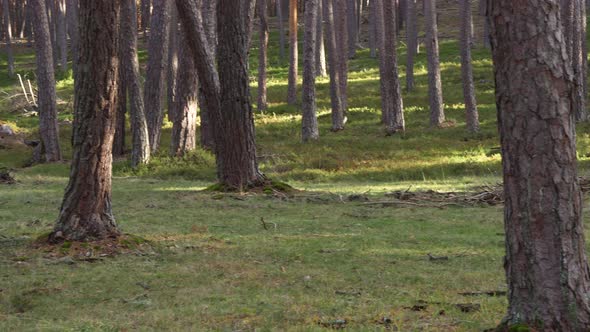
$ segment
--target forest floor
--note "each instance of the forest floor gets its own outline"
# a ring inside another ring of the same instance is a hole
[[[68,162],[25,167],[33,152],[28,146],[0,139],[0,167],[10,168],[17,184],[0,184],[0,330],[89,331],[156,330],[266,331],[275,330],[305,331],[344,328],[356,331],[477,331],[496,326],[502,318],[507,306],[502,260],[504,249],[501,205],[440,204],[435,202],[380,204],[374,202],[399,200],[399,192],[436,191],[473,192],[502,181],[493,89],[492,66],[489,51],[479,45],[473,50],[475,79],[482,130],[477,135],[466,133],[457,41],[450,39],[441,40],[441,61],[445,109],[450,126],[443,129],[429,129],[425,53],[417,57],[415,92],[404,93],[407,132],[402,135],[386,137],[379,126],[379,86],[377,61],[370,58],[368,50],[360,50],[350,64],[348,127],[343,132],[330,133],[328,79],[320,77],[317,89],[321,140],[306,144],[300,142],[300,109],[286,104],[287,62],[278,58],[278,35],[272,34],[269,75],[269,110],[255,115],[258,150],[262,171],[273,179],[284,181],[300,190],[291,195],[269,192],[258,194],[225,194],[202,191],[214,182],[214,157],[201,149],[181,159],[169,158],[165,148],[150,165],[136,171],[129,168],[125,159],[114,163],[113,210],[123,233],[132,234],[124,254],[104,256],[93,244],[74,248],[67,242],[56,252],[32,246],[35,239],[50,231],[57,215],[68,176]],[[21,137],[36,138],[38,118],[26,116],[24,96],[18,96],[20,84],[1,74],[0,91],[3,95],[0,122],[11,125]],[[58,89],[62,146],[67,159],[70,155],[73,83],[70,73],[59,74]],[[580,173],[585,176],[590,170],[590,138],[588,125],[578,126]],[[17,49],[17,70],[26,77],[33,78],[34,54],[24,46]],[[251,53],[252,85],[256,86],[257,50],[254,46]],[[401,81],[405,82],[405,47],[399,47]],[[168,147],[171,124],[166,121],[162,147]]]

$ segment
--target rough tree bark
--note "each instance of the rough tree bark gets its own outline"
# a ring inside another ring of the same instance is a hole
[[[406,65],[406,91],[411,92],[414,88],[414,60],[417,53],[418,43],[417,23],[416,8],[416,0],[406,0],[406,28],[407,50],[406,54],[407,58]]]
[[[148,43],[148,57],[146,69],[146,79],[144,87],[144,93],[145,111],[147,122],[150,147],[152,153],[156,152],[159,148],[161,136],[161,129],[163,122],[162,93],[164,86],[165,71],[167,59],[168,45],[168,39],[170,0],[154,0],[153,5],[153,11],[150,24],[150,33]]]
[[[344,118],[341,129],[343,129],[346,121],[346,115],[348,107],[347,92],[348,66],[348,41],[347,8],[347,0],[333,0],[334,24],[336,35],[336,43],[338,60],[337,64],[339,72],[339,85],[342,107],[344,114]]]
[[[213,57],[213,61],[215,61],[217,54],[217,46],[218,42],[217,37],[217,11],[216,13],[217,0],[198,0],[201,2],[200,7],[201,18],[205,35],[208,41],[209,50]],[[210,113],[203,89],[200,89],[198,94],[200,125],[200,144],[204,149],[213,150],[215,146],[215,141],[212,122]]]
[[[430,119],[430,126],[437,127],[443,124],[445,120],[443,105],[442,87],[439,58],[438,32],[437,25],[436,4],[435,0],[424,0],[424,6],[426,30],[425,45],[426,43],[429,84]]]
[[[12,47],[12,30],[10,16],[9,4],[9,0],[2,0],[3,4],[3,8],[4,28],[4,32],[6,44],[7,59],[8,65],[8,73],[9,77],[14,77],[15,74],[14,59]]]
[[[124,58],[122,34],[119,39],[118,57],[119,57],[118,77],[117,88],[117,105],[115,125],[115,132],[113,142],[112,152],[113,156],[123,156],[125,153],[125,134],[126,124],[127,102],[127,86],[125,69],[122,60]]]
[[[61,153],[59,145],[58,115],[57,113],[55,80],[53,54],[49,26],[45,4],[43,0],[30,0],[31,9],[34,18],[33,21],[35,37],[36,59],[36,70],[38,90],[39,122],[41,141],[44,158],[47,162],[57,161],[61,159]]]
[[[178,37],[179,33],[176,6],[173,2],[170,5],[170,12],[168,46],[167,75],[166,74],[167,88],[167,99],[168,121],[173,122],[176,98],[176,88],[179,63],[178,55],[179,51],[179,44]]]
[[[376,26],[378,30],[378,41],[379,51],[382,110],[381,120],[384,126],[387,135],[392,135],[396,133],[405,131],[405,124],[403,112],[403,104],[399,79],[397,63],[395,30],[397,22],[392,18],[395,10],[393,1],[389,0],[374,0],[377,8]]]
[[[79,47],[79,37],[78,12],[79,0],[66,0],[67,29],[70,39],[70,49],[72,60],[72,69],[75,78],[77,74],[77,67]]]
[[[468,131],[473,132],[479,131],[479,124],[477,106],[475,94],[475,89],[473,79],[473,74],[471,58],[471,15],[471,0],[460,0],[460,14],[461,18],[460,41],[461,65],[462,80],[466,117],[466,124]]]
[[[288,82],[288,103],[292,105],[297,104],[297,89],[298,67],[298,43],[297,32],[298,28],[297,17],[297,0],[290,0],[289,11],[289,40],[290,60]]]
[[[84,70],[80,71],[76,86],[74,131],[73,136],[73,157],[69,181],[56,225],[48,239],[53,242],[70,241],[81,241],[114,237],[120,234],[112,214],[111,197],[112,144],[114,132],[117,93],[118,37],[119,1],[82,1],[80,8],[80,37],[81,42],[79,64]]]
[[[513,326],[527,326],[534,331],[590,331],[590,273],[585,253],[584,234],[582,220],[582,198],[577,176],[576,155],[575,122],[572,96],[575,85],[572,68],[563,43],[564,33],[560,16],[559,0],[538,0],[534,6],[527,2],[508,0],[491,1],[491,22],[497,105],[503,160],[505,201],[504,214],[506,241],[505,267],[508,286],[509,309],[499,330],[507,331]]]
[[[324,33],[328,58],[328,67],[330,78],[330,93],[331,105],[332,131],[338,131],[344,129],[345,113],[342,101],[340,86],[340,73],[338,65],[338,52],[335,29],[333,5],[333,0],[323,0],[323,13],[325,20]]]
[[[259,53],[258,76],[258,100],[257,104],[259,112],[267,109],[267,75],[268,49],[269,31],[267,21],[267,4],[266,0],[257,0],[258,14],[260,21],[259,42]]]
[[[311,140],[316,140],[319,138],[318,119],[317,121],[315,94],[315,79],[316,73],[315,69],[316,61],[316,51],[318,15],[318,0],[305,0],[305,26],[304,49],[304,65],[302,95],[302,138],[303,142],[307,142]]]
[[[131,166],[135,168],[140,165],[147,164],[150,159],[150,149],[143,97],[140,80],[139,63],[137,53],[137,9],[135,0],[121,0],[121,36],[125,37],[122,41],[122,49],[123,59],[121,59],[121,65],[126,69],[125,76],[126,82],[128,89],[130,105],[130,118],[132,137],[132,145]]]

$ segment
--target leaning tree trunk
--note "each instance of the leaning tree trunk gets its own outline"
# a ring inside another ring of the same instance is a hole
[[[267,109],[267,69],[268,53],[267,55],[268,47],[269,33],[267,21],[267,5],[266,0],[257,0],[258,14],[260,21],[260,26],[259,36],[260,40],[259,47],[258,81],[258,110],[263,111]]]
[[[330,78],[330,88],[331,110],[332,125],[331,130],[335,131],[344,130],[344,125],[345,111],[342,103],[342,99],[340,87],[340,73],[338,65],[338,51],[335,30],[333,6],[333,0],[323,0],[323,13],[325,20],[324,33],[328,58],[328,67]]]
[[[443,102],[441,76],[439,58],[438,32],[437,25],[436,4],[435,0],[424,0],[424,6],[426,30],[426,36],[425,41],[427,53],[428,74],[429,82],[430,120],[430,126],[435,127],[441,126],[445,120]]]
[[[44,159],[49,162],[61,160],[61,153],[59,145],[58,118],[56,102],[56,94],[55,79],[53,63],[53,53],[49,26],[45,4],[43,0],[29,0],[34,19],[33,20],[35,38],[36,56],[36,70],[38,90],[39,123],[42,148],[41,149],[44,153]]]
[[[406,30],[407,48],[406,52],[407,57],[406,66],[406,91],[411,92],[414,88],[414,58],[417,53],[418,43],[416,8],[416,0],[406,0]]]
[[[148,44],[148,59],[146,69],[146,79],[144,87],[144,96],[145,108],[151,152],[155,153],[159,148],[161,136],[161,130],[163,122],[162,93],[164,87],[166,62],[167,62],[170,1],[166,0],[155,0],[150,25],[150,32]]]
[[[471,0],[460,0],[461,21],[460,38],[461,68],[464,100],[466,115],[466,124],[468,131],[473,132],[479,131],[479,124],[473,77],[473,74],[471,58],[471,6]]]
[[[220,0],[218,8],[218,27],[220,43],[218,53],[221,110],[223,111],[223,120],[217,127],[223,131],[223,139],[216,143],[217,160],[220,184],[229,189],[242,190],[261,184],[264,179],[258,168],[256,153],[253,114],[250,98],[248,67],[248,62],[243,60],[248,58],[248,28],[251,20],[250,13],[250,0],[241,1],[229,0]]]
[[[403,104],[399,79],[397,62],[395,32],[396,28],[396,21],[392,19],[395,10],[393,1],[389,0],[374,0],[377,8],[376,26],[378,30],[378,37],[380,69],[381,96],[382,102],[382,113],[381,120],[384,126],[387,135],[392,135],[398,132],[405,130],[405,123],[403,113]]]
[[[120,234],[112,214],[111,193],[112,147],[116,115],[118,59],[118,19],[120,5],[118,1],[81,1],[80,12],[80,36],[81,42],[79,64],[84,70],[80,71],[76,86],[74,131],[73,136],[73,157],[69,181],[55,229],[49,236],[51,242],[69,241],[82,241],[115,237]]]
[[[70,49],[72,60],[72,69],[75,78],[77,74],[77,67],[79,47],[79,38],[78,11],[78,0],[66,0],[67,29],[70,39]]]
[[[179,50],[178,54],[180,62],[181,69],[178,73],[176,86],[176,100],[174,107],[172,120],[173,122],[172,135],[170,155],[180,157],[196,148],[196,131],[197,109],[198,85],[197,77],[192,54],[182,31],[179,40]]]
[[[149,141],[142,90],[141,89],[139,63],[137,53],[137,10],[135,0],[121,0],[121,36],[123,36],[122,45],[122,51],[123,57],[121,65],[126,69],[125,75],[125,79],[128,89],[130,105],[130,119],[132,135],[132,143],[131,166],[135,167],[146,164],[150,161],[150,150]]]
[[[302,95],[302,139],[304,143],[311,140],[316,140],[319,138],[318,119],[317,121],[315,94],[315,80],[316,72],[315,70],[316,58],[317,26],[318,22],[317,18],[318,14],[318,0],[306,0],[305,5],[305,26],[304,49],[304,59]]]
[[[590,273],[586,258],[582,217],[582,196],[577,179],[575,122],[572,98],[575,84],[571,66],[563,43],[564,33],[559,13],[559,0],[540,0],[534,7],[525,2],[509,0],[496,0],[491,2],[491,20],[497,103],[503,161],[505,206],[504,211],[506,246],[505,268],[509,291],[508,295],[509,305],[508,312],[500,328],[505,331],[517,326],[537,331],[590,331]]]
[[[14,77],[15,73],[14,59],[12,47],[12,30],[11,26],[9,4],[9,0],[3,0],[3,5],[2,10],[3,8],[4,28],[4,32],[6,44],[7,59],[8,65],[8,73],[9,77]]]
[[[297,18],[297,0],[290,0],[289,13],[289,40],[290,60],[288,82],[288,103],[292,105],[297,104],[297,97],[298,57]]]

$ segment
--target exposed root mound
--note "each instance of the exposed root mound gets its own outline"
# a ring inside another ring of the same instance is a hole
[[[15,184],[16,182],[16,180],[12,177],[7,169],[0,169],[0,184]]]
[[[256,194],[277,195],[291,195],[299,191],[286,183],[278,181],[270,180],[265,180],[255,185],[249,186],[245,192],[250,193]],[[205,188],[204,191],[210,192],[227,193],[234,193],[238,191],[233,188],[228,188],[222,184],[218,183]]]
[[[154,248],[149,241],[140,237],[127,234],[116,237],[84,242],[65,241],[57,244],[50,243],[47,234],[40,237],[32,244],[33,248],[44,253],[44,258],[55,259],[62,259],[67,257],[73,260],[86,261],[94,261],[101,260],[107,257],[112,257],[124,254],[147,255],[154,254]]]

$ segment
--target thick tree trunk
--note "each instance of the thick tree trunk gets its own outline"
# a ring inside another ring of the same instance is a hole
[[[29,0],[34,18],[33,22],[35,35],[36,57],[36,70],[38,90],[39,121],[42,150],[46,161],[50,162],[61,160],[61,153],[59,145],[58,118],[56,103],[56,96],[55,79],[53,63],[53,54],[49,26],[47,16],[46,8],[43,0]]]
[[[125,76],[126,82],[128,89],[130,105],[130,117],[132,136],[132,147],[131,164],[134,168],[140,165],[147,164],[150,159],[150,149],[143,97],[140,80],[139,63],[137,53],[137,10],[135,0],[121,0],[121,36],[125,37],[122,42],[123,53],[122,66],[126,69]]]
[[[174,117],[176,97],[176,88],[179,63],[178,55],[179,49],[178,35],[179,33],[176,6],[174,3],[170,3],[170,8],[169,35],[168,39],[169,43],[168,48],[167,73],[166,79],[167,83],[167,101],[168,119],[171,123],[174,121],[173,117]]]
[[[315,72],[316,77],[318,76],[323,77],[327,76],[326,59],[324,39],[323,32],[323,0],[320,0],[316,2],[318,7],[317,11],[316,34]]]
[[[176,102],[174,103],[172,136],[170,154],[179,157],[196,148],[196,131],[198,84],[197,77],[192,54],[189,48],[185,37],[182,32],[179,42],[179,50],[180,70],[177,77],[176,90]]]
[[[290,60],[288,82],[288,103],[292,105],[297,104],[297,89],[298,67],[298,46],[297,29],[298,31],[297,22],[297,0],[290,0],[289,13],[289,40]]]
[[[219,44],[219,53],[218,57],[221,105],[223,112],[223,121],[218,127],[223,131],[223,140],[218,141],[216,147],[220,183],[227,188],[242,190],[259,185],[264,179],[258,168],[256,153],[253,114],[250,98],[247,54],[248,36],[248,29],[250,22],[250,1],[220,0],[218,8],[218,25],[219,37],[223,42]]]
[[[218,43],[217,32],[217,15],[216,8],[218,0],[198,0],[201,2],[200,6],[202,15],[201,16],[204,32],[208,41],[209,52],[212,54],[214,62],[217,56],[217,47]],[[200,123],[200,144],[204,149],[213,150],[215,146],[215,141],[213,129],[213,116],[207,107],[206,94],[200,88],[198,97],[200,113],[199,111]]]
[[[461,68],[464,100],[466,115],[466,124],[468,131],[473,132],[479,131],[479,124],[478,115],[473,78],[473,74],[471,58],[471,14],[471,0],[460,0],[461,23],[460,38]]]
[[[424,6],[426,30],[426,36],[425,41],[427,53],[427,57],[429,84],[430,118],[430,126],[437,127],[441,125],[445,120],[443,105],[442,87],[439,58],[438,32],[437,25],[436,5],[435,0],[424,0]]]
[[[112,147],[116,115],[118,51],[117,53],[119,1],[82,1],[80,8],[80,30],[81,42],[79,64],[84,70],[79,73],[79,80],[76,85],[77,92],[75,100],[75,115],[73,139],[73,157],[69,182],[55,228],[49,237],[50,241],[57,242],[68,240],[80,241],[119,236],[119,232],[111,210],[111,181]]]
[[[514,325],[527,325],[534,331],[590,331],[590,273],[585,253],[584,234],[582,220],[582,198],[577,176],[575,126],[573,103],[574,78],[563,42],[564,35],[559,12],[559,0],[540,0],[534,7],[524,1],[496,0],[491,3],[491,17],[497,105],[503,158],[505,203],[504,213],[506,241],[505,267],[509,291],[509,308],[501,329],[507,330]]]
[[[338,65],[338,50],[337,46],[334,19],[333,4],[333,0],[323,0],[323,13],[325,20],[324,32],[328,59],[328,66],[330,78],[330,91],[331,105],[332,131],[338,131],[344,129],[344,124],[345,112],[343,107],[340,86],[340,73]]]
[[[413,91],[415,82],[414,77],[414,60],[417,53],[418,43],[417,23],[416,10],[416,0],[406,0],[406,31],[407,47],[406,54],[407,58],[406,65],[406,90],[409,92]]]
[[[67,28],[66,5],[65,0],[57,0],[56,5],[57,18],[56,25],[56,36],[58,52],[59,56],[58,63],[59,68],[63,71],[67,71],[67,63],[68,57]]]
[[[72,68],[75,78],[77,74],[77,67],[79,47],[79,31],[78,16],[78,12],[79,0],[66,0],[67,29],[70,39],[70,49],[72,60]]]
[[[399,79],[397,62],[395,32],[396,28],[396,21],[391,19],[394,15],[395,10],[393,1],[389,0],[374,0],[377,7],[376,25],[378,30],[379,60],[382,107],[382,114],[381,119],[387,135],[392,135],[399,131],[403,132],[405,129],[405,123],[403,113],[403,104]]]
[[[267,21],[267,4],[266,0],[257,0],[258,14],[260,21],[260,26],[259,36],[260,40],[259,47],[258,81],[258,110],[262,112],[267,109],[267,69],[268,53],[267,55],[268,47],[269,33]]]
[[[3,4],[3,13],[5,34],[6,47],[8,67],[8,75],[12,78],[15,74],[14,59],[12,47],[12,31],[10,19],[9,0],[2,0]]]
[[[304,65],[303,80],[302,103],[302,139],[304,143],[311,140],[316,140],[319,138],[318,119],[317,121],[315,94],[315,80],[316,72],[315,70],[316,58],[317,26],[318,22],[317,18],[318,14],[318,0],[305,0],[305,26],[304,49]]]
[[[283,8],[282,8],[284,0],[276,0],[276,4],[277,8],[276,10],[277,14],[277,18],[279,33],[279,52],[280,58],[282,61],[285,57],[285,42],[284,21],[283,12],[284,12]]]
[[[150,32],[148,44],[148,59],[146,69],[146,79],[144,87],[144,96],[145,108],[151,152],[155,153],[159,148],[161,136],[161,130],[163,122],[162,93],[164,86],[165,71],[168,54],[168,39],[170,0],[154,0],[153,11],[150,24]]]
[[[348,108],[347,91],[348,69],[348,40],[347,9],[347,0],[333,0],[334,2],[333,6],[334,18],[334,24],[336,35],[336,52],[338,59],[337,63],[339,74],[339,85],[342,107],[345,116]],[[343,129],[346,121],[346,117],[344,117],[341,130]]]

